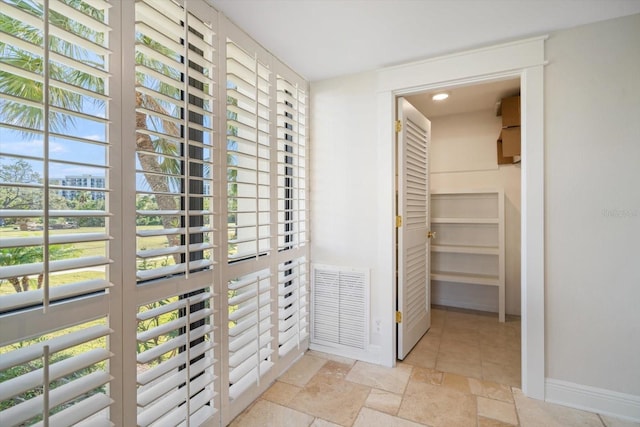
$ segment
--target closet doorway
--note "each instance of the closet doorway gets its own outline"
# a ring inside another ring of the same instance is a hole
[[[437,235],[431,246],[431,281],[428,289],[433,310],[430,330],[407,357],[404,362],[436,370],[520,387],[521,370],[520,363],[520,221],[521,214],[520,203],[521,174],[519,156],[505,159],[497,149],[502,145],[497,142],[502,127],[501,100],[520,94],[520,78],[511,78],[477,84],[446,88],[406,96],[407,100],[432,121],[432,133],[429,153],[430,165],[430,189],[436,201],[430,205],[431,229]],[[432,95],[444,92],[449,96],[444,100],[433,100]],[[503,319],[505,307],[508,314],[504,323],[497,321]]]
[[[404,361],[410,364],[513,386],[521,387],[520,346],[520,306],[521,274],[520,270],[521,172],[519,155],[502,156],[502,142],[497,143],[503,126],[501,101],[520,95],[520,78],[501,80],[441,89],[406,96],[407,100],[432,121],[432,131],[429,156],[431,204],[430,208],[431,230],[436,237],[431,242],[431,277],[429,289],[432,307],[431,328]],[[443,92],[449,95],[446,100],[434,101],[431,96]]]
[[[396,248],[395,229],[390,227],[395,221],[395,143],[396,98],[441,89],[489,82],[503,79],[514,78],[520,79],[522,124],[521,241],[522,357],[522,390],[526,396],[542,400],[545,396],[545,316],[544,279],[545,275],[544,214],[545,210],[544,189],[544,94],[545,36],[541,36],[393,67],[381,70],[377,77],[378,135],[377,141],[378,167],[381,178],[378,183],[384,203],[379,232],[380,278],[395,284],[396,264]],[[380,347],[380,361],[392,367],[396,362],[396,344],[395,319],[396,290],[394,285],[382,290],[380,297],[390,302],[383,307],[382,332],[388,331],[388,344]]]

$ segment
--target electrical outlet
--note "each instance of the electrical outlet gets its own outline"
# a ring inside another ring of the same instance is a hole
[[[380,334],[381,332],[381,321],[380,319],[376,319],[375,322],[375,333]]]

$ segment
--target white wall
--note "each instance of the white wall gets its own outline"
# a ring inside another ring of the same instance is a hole
[[[519,315],[521,311],[520,248],[520,214],[521,172],[520,165],[497,165],[496,143],[501,127],[501,118],[497,117],[493,109],[475,112],[442,116],[431,118],[432,138],[430,152],[430,186],[432,191],[504,189],[505,199],[505,253],[506,313]],[[497,288],[470,284],[455,284],[443,282],[433,282],[431,290],[432,303],[494,312],[498,312],[498,295]]]
[[[546,56],[550,63],[545,67],[546,229],[546,307],[547,377],[640,396],[640,14],[552,34],[547,43]]]
[[[640,396],[640,97],[640,14],[555,33],[547,42],[547,57],[550,62],[545,71],[545,136],[546,270],[546,376],[571,383]],[[377,198],[376,183],[384,182],[376,175],[381,153],[376,152],[377,109],[376,104],[376,72],[311,83],[311,126],[312,262],[371,268],[372,286],[371,316],[373,320],[390,301],[380,301],[380,294],[388,295],[391,284],[380,280],[380,270],[389,262],[377,254],[389,252],[378,247],[377,237],[386,217]],[[381,343],[383,338],[372,333],[372,340]],[[382,332],[391,336],[391,329],[385,328]]]
[[[376,77],[374,73],[370,73],[312,84],[310,109],[313,113],[311,127],[311,219],[312,263],[370,269],[370,279],[375,287],[380,285],[377,265],[378,241],[376,233],[380,214],[375,183],[378,178],[376,166],[378,153],[375,148],[377,129],[371,123],[376,114]],[[371,295],[372,325],[376,315],[387,302],[380,299],[380,293],[373,291]],[[381,336],[373,331],[370,340],[373,345],[381,345]]]

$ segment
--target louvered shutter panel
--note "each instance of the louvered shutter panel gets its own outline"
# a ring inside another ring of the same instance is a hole
[[[0,45],[0,169],[0,183],[3,201],[0,217],[4,225],[13,225],[14,231],[4,233],[0,243],[0,279],[3,283],[0,301],[3,330],[0,339],[0,425],[80,425],[90,419],[96,425],[110,425],[108,410],[113,400],[107,395],[111,377],[107,369],[110,353],[106,338],[111,334],[107,321],[106,290],[109,286],[109,190],[108,132],[110,109],[110,3],[101,0],[75,1],[21,2],[2,0],[0,4],[0,20],[3,30]],[[96,311],[76,310],[80,301]]]
[[[227,193],[228,201],[228,260],[233,261],[263,255],[271,249],[270,183],[271,179],[270,126],[271,114],[269,105],[270,95],[270,70],[256,58],[248,54],[232,41],[228,39],[227,44]]]
[[[136,203],[138,308],[137,313],[137,425],[198,425],[211,420],[218,411],[216,396],[220,385],[216,379],[214,293],[212,287],[214,261],[214,153],[217,35],[212,23],[205,21],[215,17],[214,11],[203,2],[176,2],[164,0],[137,0],[136,5],[136,178],[137,198]]]
[[[109,236],[105,220],[109,213],[106,207],[108,167],[107,163],[108,85],[108,46],[107,3],[100,1],[70,5],[52,0],[47,11],[37,4],[3,3],[0,18],[15,33],[3,33],[2,60],[2,83],[0,87],[0,130],[3,136],[0,148],[1,184],[5,192],[0,218],[25,232],[3,237],[0,241],[0,280],[10,281],[17,292],[0,296],[0,310],[5,311],[49,303],[53,301],[103,290],[109,286],[106,271]],[[90,268],[93,273],[80,280],[73,270]],[[43,34],[46,30],[49,40],[49,49],[45,49]],[[72,152],[91,153],[86,156],[73,156]]]
[[[91,417],[98,423],[109,420],[107,413],[103,412],[113,402],[107,393],[107,385],[111,379],[107,369],[107,361],[111,355],[107,348],[106,338],[111,332],[103,320],[63,329],[39,336],[35,339],[13,344],[0,348],[0,371],[3,375],[3,381],[0,385],[0,400],[2,407],[0,414],[1,425],[11,426],[26,425],[43,425],[43,410],[50,425],[70,426]]]
[[[278,308],[279,330],[279,356],[284,356],[294,349],[299,349],[302,342],[309,336],[308,275],[306,258],[302,257],[279,265],[278,284]]]
[[[140,282],[210,269],[213,265],[213,210],[210,202],[213,188],[212,176],[213,172],[214,72],[215,34],[212,26],[174,2],[162,0],[141,0],[136,3],[136,80],[137,211],[137,275]]]
[[[231,280],[228,284],[229,328],[228,332],[229,338],[228,346],[229,362],[229,396],[231,400],[238,398],[243,392],[260,382],[261,377],[265,375],[273,365],[271,354],[273,353],[273,327],[271,319],[271,274],[267,269],[250,274]]]
[[[213,416],[217,410],[211,403],[216,395],[214,368],[216,361],[214,357],[213,299],[210,289],[189,296],[173,297],[139,307],[138,314],[137,354],[138,370],[138,425],[145,426],[152,425],[157,422],[168,425],[177,425],[188,418],[190,423],[198,425]]]
[[[280,250],[295,248],[306,245],[307,233],[306,158],[307,143],[306,138],[306,91],[298,84],[292,83],[279,74],[277,80],[277,128],[278,168],[278,246]]]

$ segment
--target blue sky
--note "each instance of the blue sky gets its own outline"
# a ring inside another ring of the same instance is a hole
[[[54,162],[58,160],[65,160],[75,162],[82,162],[97,165],[104,165],[106,152],[104,146],[53,137],[49,144],[49,151],[50,159],[54,161],[50,162],[50,178],[60,178],[70,175],[80,175],[87,174],[104,176],[104,171],[99,168],[87,166],[73,165]],[[0,126],[0,151],[4,154],[17,154],[23,156],[42,158],[44,154],[43,138],[37,137],[30,140],[18,132]],[[101,137],[99,132],[101,124],[96,126],[84,126],[77,135],[89,139],[98,141],[104,138],[104,130]],[[27,160],[32,166],[35,171],[43,175],[43,161]],[[1,156],[0,162],[4,164],[16,162],[16,157]]]

